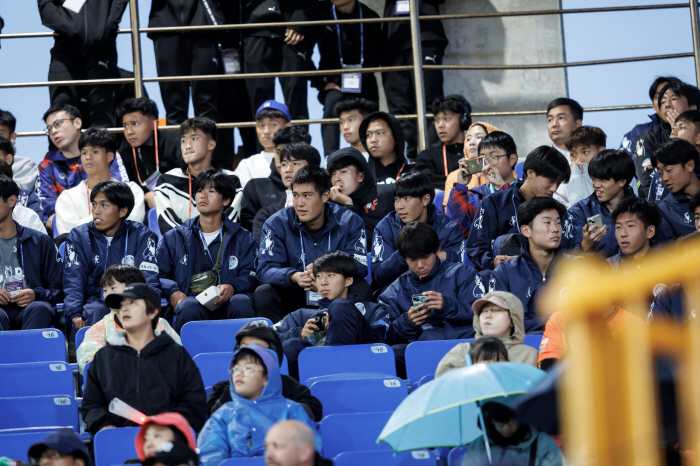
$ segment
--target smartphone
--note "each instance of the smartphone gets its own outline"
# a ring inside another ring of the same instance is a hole
[[[481,157],[474,159],[464,161],[462,166],[466,168],[465,172],[468,175],[472,175],[482,171],[483,169],[483,160]]]
[[[603,227],[603,223],[602,218],[600,214],[598,214],[591,217],[587,218],[587,223],[589,228],[589,232],[591,233],[597,231],[598,229]]]
[[[427,297],[427,296],[421,294],[417,294],[412,296],[412,303],[414,307],[423,303]]]

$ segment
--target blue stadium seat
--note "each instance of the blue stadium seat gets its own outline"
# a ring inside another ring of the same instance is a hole
[[[517,162],[515,169],[518,179],[522,181],[523,179],[523,172],[524,162],[519,162],[518,164]]]
[[[323,455],[328,458],[334,457],[340,453],[348,451],[390,450],[389,446],[383,442],[377,443],[376,440],[393,412],[381,412],[354,414],[334,414],[324,417],[320,425],[323,442]]]
[[[0,429],[12,429],[49,426],[62,426],[71,428],[79,434],[78,406],[73,397],[66,395],[26,397],[0,398]]]
[[[433,203],[436,208],[440,213],[444,213],[443,208],[443,202],[445,194],[445,192],[444,191],[440,191],[435,194]]]
[[[351,377],[355,374],[344,374],[340,376],[314,377],[309,386],[312,394],[320,400],[323,406],[324,415],[347,413],[362,413],[384,411],[393,411],[408,394],[407,382],[397,377],[388,377],[360,378]],[[339,378],[343,376],[351,376],[348,378]]]
[[[33,445],[42,441],[61,426],[33,429],[22,429],[17,431],[0,433],[0,455],[29,464],[27,455],[29,448]]]
[[[339,453],[333,460],[335,466],[354,466],[358,465],[367,466],[436,466],[436,457],[427,450],[418,450],[394,454],[393,452],[385,450],[376,450],[374,451],[354,451]]]
[[[269,319],[261,318],[247,318],[245,319],[238,319],[207,321],[195,321],[187,323],[182,327],[181,334],[182,343],[192,357],[202,353],[228,352],[232,353],[236,343],[235,334],[246,324],[253,321],[266,321],[269,326],[274,325]]]
[[[157,235],[158,241],[162,238],[162,235],[159,227],[158,220],[157,210],[155,207],[148,210],[148,226],[150,230]]]
[[[532,347],[538,350],[539,351],[540,344],[543,337],[542,335],[526,335],[524,340],[524,344]]]
[[[219,466],[265,466],[266,464],[264,456],[258,456],[260,457],[238,458],[232,458],[221,462]]]
[[[299,353],[299,368],[300,382],[304,385],[309,378],[333,374],[368,372],[392,376],[396,376],[394,353],[390,346],[383,344],[367,344],[363,345],[333,346],[312,347],[306,348]]]
[[[0,332],[0,364],[8,364],[49,361],[60,361],[67,362],[66,355],[66,341],[64,335],[60,330],[52,329],[39,329],[37,330],[24,330]]]
[[[42,362],[0,365],[0,380],[6,381],[0,385],[0,397],[20,397],[50,395],[75,395],[73,379],[73,374],[70,367],[67,363],[59,361],[52,362]]]
[[[421,378],[418,382],[413,382],[411,389],[412,391],[424,384],[433,380],[434,380],[434,374],[429,374],[431,375],[426,375]]]
[[[416,341],[408,345],[405,352],[405,359],[406,363],[407,377],[412,384],[419,382],[425,375],[434,375],[438,364],[443,357],[455,346],[460,343],[473,342],[475,339],[465,339],[463,340]]]
[[[124,428],[112,428],[99,431],[94,438],[94,448],[95,466],[107,466],[122,465],[126,460],[138,457],[135,448],[135,439],[140,427],[126,427]]]
[[[76,350],[80,345],[83,341],[86,333],[89,328],[91,328],[91,326],[85,326],[77,331],[75,339]]]
[[[452,449],[448,455],[448,466],[462,466],[464,456],[469,447],[468,446],[462,446]]]
[[[63,242],[59,247],[59,252],[61,256],[62,259],[66,258],[65,257],[65,242]]]
[[[56,225],[56,216],[54,215],[52,219],[52,233],[54,240],[58,235]]]
[[[193,359],[200,371],[205,387],[210,387],[219,382],[226,380],[230,377],[228,369],[232,356],[232,352],[216,352],[214,353],[201,353],[194,357]],[[280,371],[283,375],[288,375],[288,365],[286,356],[283,356],[283,360]]]

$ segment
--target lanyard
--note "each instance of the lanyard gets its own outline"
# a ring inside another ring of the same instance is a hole
[[[301,253],[301,257],[304,271],[306,271],[305,250],[304,252],[303,235],[301,229],[300,230],[300,237]],[[328,247],[328,251],[330,251],[331,247],[331,232],[329,231]]]
[[[443,144],[443,159],[445,176],[448,176],[448,170],[446,154],[446,146],[447,145]]]
[[[215,265],[215,263],[212,256],[210,255],[207,242],[201,229],[199,229],[200,238],[201,238],[204,248],[206,254],[210,259],[213,265]],[[220,231],[220,248],[224,248],[223,241],[223,222]]]
[[[405,167],[406,163],[404,161],[404,163],[397,174],[396,179],[396,181],[398,181],[402,172]]]
[[[515,218],[514,216],[516,223],[517,233],[520,233],[520,228],[519,223],[517,217],[517,208],[515,204],[515,196],[513,196],[512,200],[512,204],[514,208]],[[512,189],[516,189],[518,188],[514,188]]]
[[[159,166],[158,143],[158,137],[157,132],[158,124],[158,120],[154,120],[153,125],[154,133],[153,131],[155,147],[156,171],[159,171]],[[136,148],[132,147],[132,151],[136,173],[140,184],[143,185],[138,168],[136,154]],[[139,153],[139,159],[140,157],[140,151]]]
[[[342,51],[342,43],[340,31],[340,25],[336,23],[336,28],[338,39],[338,45],[341,67],[343,67],[344,63]],[[364,62],[364,38],[363,23],[360,23],[361,54],[360,61],[360,67],[362,67]],[[362,6],[358,1],[359,15],[359,19],[362,20],[363,19],[362,10]],[[336,12],[336,8],[333,4],[332,9],[335,22],[338,20]]]
[[[88,215],[92,215],[91,208],[90,196],[87,180],[85,181],[86,185],[87,204],[88,206]]]
[[[188,181],[189,201],[188,203],[189,207],[189,214],[188,218],[191,219],[192,201],[192,182],[190,173],[187,171],[189,182]]]

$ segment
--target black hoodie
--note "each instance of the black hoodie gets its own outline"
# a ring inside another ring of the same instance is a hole
[[[385,195],[379,196],[377,190],[375,179],[369,164],[365,159],[361,152],[353,148],[345,148],[337,151],[330,155],[328,159],[328,167],[335,160],[342,158],[350,158],[359,163],[362,168],[364,175],[363,181],[355,191],[349,195],[354,204],[342,206],[352,211],[363,219],[366,228],[368,232],[368,237],[372,236],[374,229],[379,221],[390,212],[394,210],[393,201],[390,196]]]
[[[464,156],[464,144],[461,143],[446,145],[444,144],[438,147],[429,147],[418,155],[416,162],[416,170],[422,171],[430,178],[433,183],[434,188],[444,190],[447,177],[448,174],[459,168],[459,162]],[[443,147],[445,151],[443,158]],[[445,170],[445,160],[447,165]]]
[[[149,190],[141,184],[156,170],[155,145],[153,133],[150,138],[141,146],[136,149],[134,158],[134,152],[131,146],[124,138],[118,152],[124,165],[129,181],[133,181],[141,186],[146,194]],[[180,144],[180,138],[177,131],[167,131],[157,130],[158,140],[159,164],[159,169],[160,173],[165,173],[175,168],[180,168],[185,166],[182,156]]]
[[[192,26],[217,25],[224,24],[225,21],[223,12],[220,5],[220,0],[178,0],[177,2],[170,0],[153,0],[151,6],[148,27]],[[149,32],[148,37],[153,39],[164,35],[162,34],[150,34]],[[211,35],[210,31],[201,34],[206,34]],[[194,34],[190,32],[188,35]]]
[[[253,221],[257,213],[263,208],[272,205],[276,205],[286,198],[286,188],[282,180],[281,176],[277,170],[273,160],[270,165],[271,173],[267,178],[255,178],[250,180],[246,185],[243,191],[243,198],[241,204],[240,222],[243,227],[252,232],[253,230]]]
[[[405,157],[405,146],[406,144],[403,130],[399,122],[394,116],[384,112],[379,111],[371,114],[364,118],[359,129],[359,133],[361,142],[366,151],[370,153],[369,162],[370,170],[374,177],[378,185],[385,184],[393,184],[398,178],[400,174],[405,173],[414,169],[414,167],[408,163]],[[385,167],[372,156],[367,145],[366,134],[368,127],[371,122],[380,119],[385,121],[388,125],[392,132],[395,142],[397,158],[394,162]]]
[[[141,350],[137,351],[127,343],[125,338],[126,332],[117,329],[109,338],[105,347],[96,353],[86,375],[85,393],[81,407],[81,412],[90,432],[94,435],[105,426],[112,425],[117,427],[134,426],[133,422],[109,412],[108,407],[113,398],[118,398],[137,410],[148,416],[166,412],[179,412],[197,432],[204,426],[206,409],[206,392],[199,370],[186,350],[166,334],[161,333]]]

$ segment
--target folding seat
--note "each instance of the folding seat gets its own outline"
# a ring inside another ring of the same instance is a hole
[[[111,428],[102,430],[97,433],[94,438],[94,448],[95,466],[106,466],[123,465],[127,460],[138,457],[135,448],[135,438],[140,427],[124,427],[122,428]]]
[[[428,375],[434,375],[438,364],[443,357],[454,347],[458,344],[468,342],[474,342],[474,339],[465,339],[463,340],[450,340],[420,341],[414,342],[408,345],[405,352],[406,367],[408,380],[415,385],[424,377]]]
[[[44,428],[31,428],[8,432],[0,432],[0,455],[29,464],[29,460],[27,456],[28,451],[31,446],[43,440],[61,426],[55,426]]]
[[[35,330],[24,330],[0,332],[0,364],[28,363],[33,362],[56,361],[67,362],[66,347],[66,341],[62,331],[55,329],[39,329]]]
[[[384,412],[345,414],[332,414],[324,417],[321,423],[321,433],[323,441],[323,455],[328,458],[332,458],[345,451],[362,451],[391,449],[385,442],[376,443],[377,438],[388,421],[392,413],[392,411]]]
[[[182,343],[192,357],[201,353],[232,352],[236,344],[235,335],[246,324],[253,321],[264,321],[270,326],[274,325],[269,319],[263,318],[247,318],[243,319],[237,319],[206,321],[195,321],[187,323],[182,327],[181,334]]]
[[[364,413],[384,411],[393,411],[408,394],[407,382],[397,377],[379,376],[372,378],[366,378],[361,375],[353,377],[357,374],[342,374],[320,377],[316,377],[309,380],[309,387],[312,394],[322,402],[324,415],[347,413]]]
[[[377,374],[396,376],[396,363],[394,359],[394,352],[389,345],[382,344],[372,344],[368,345],[326,346],[314,346],[310,348],[304,348],[299,355],[299,380],[302,384],[307,385],[306,381],[312,377],[318,377],[323,375],[340,374],[359,372],[365,373],[370,372]]]
[[[448,455],[448,466],[462,466],[464,457],[469,446],[464,446],[453,448]]]
[[[74,397],[66,395],[58,395],[0,398],[0,429],[4,430],[9,429],[30,428],[52,426],[59,426],[72,428],[75,432],[79,433],[78,407]]]
[[[58,361],[52,362],[40,362],[16,364],[0,364],[0,377],[5,383],[0,384],[0,398],[51,395],[75,396],[73,373],[67,363]]]

